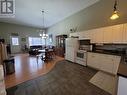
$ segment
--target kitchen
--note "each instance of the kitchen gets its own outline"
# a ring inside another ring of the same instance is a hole
[[[89,81],[95,85],[105,90],[106,92],[106,90],[113,95],[126,95],[127,91],[126,93],[125,87],[126,89],[127,75],[127,70],[126,59],[127,53],[126,55],[127,43],[127,23],[123,24],[122,24],[95,29],[79,32],[70,33],[70,37],[71,37],[66,40],[66,43],[70,43],[72,39],[75,39],[75,42],[73,40],[73,44],[75,43],[75,45],[76,46],[72,46],[72,49],[68,50],[70,48],[66,48],[66,51],[70,53],[71,57],[72,58],[68,59],[68,54],[65,55],[65,59],[76,63],[80,63],[81,65],[91,67],[100,71]],[[107,83],[109,84],[111,83],[114,82],[112,88],[105,87]],[[95,81],[100,79],[97,78],[99,77],[106,77],[98,82]],[[109,77],[115,80],[112,81],[108,81],[108,78],[106,78],[107,77]],[[104,80],[108,82],[102,83]],[[102,84],[100,85],[99,83],[101,82]],[[70,39],[70,42],[68,40]],[[83,44],[84,42],[84,46]],[[68,45],[67,47],[69,47]],[[80,60],[79,58],[80,56]],[[71,59],[73,60],[70,60]]]

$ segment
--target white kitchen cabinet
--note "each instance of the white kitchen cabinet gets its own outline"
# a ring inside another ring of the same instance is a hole
[[[113,56],[107,55],[103,55],[103,54],[99,57],[101,57],[100,60],[101,64],[100,62],[101,67],[100,65],[100,70],[105,71],[109,73],[113,73],[113,69],[114,63],[113,65],[114,61],[113,63],[114,59],[113,61]]]
[[[90,42],[95,43],[103,43],[103,30],[102,29],[104,28],[100,28],[92,30],[92,41]]]
[[[87,65],[89,66],[97,69],[100,70],[113,74],[117,74],[118,67],[120,62],[121,57],[119,56],[104,54],[96,53],[88,52],[87,61]]]
[[[119,56],[111,55],[103,54],[99,57],[102,57],[100,58],[101,62],[101,64],[100,68],[101,66],[100,70],[108,72],[108,73],[117,74],[118,67],[120,62],[121,57]]]
[[[89,30],[87,31],[80,32],[79,40],[80,38],[80,40],[83,39],[91,39],[90,36],[91,38],[90,33],[90,31]]]
[[[90,39],[91,41],[91,43],[105,43],[103,44],[108,43],[112,43],[116,44],[118,43],[123,44],[127,44],[127,23],[123,24],[122,24],[110,26],[101,28],[94,29],[80,32],[72,33],[69,35],[74,36],[79,36],[80,39]]]
[[[95,34],[95,43],[103,43],[103,33],[102,28],[97,29],[94,31],[96,31]]]
[[[100,58],[98,55],[99,54],[88,52],[87,57],[87,65],[96,69],[100,69],[100,63],[97,61],[101,59]]]
[[[123,42],[123,38],[124,26],[123,24],[119,24],[121,25],[116,25],[112,26],[113,38],[113,43],[122,43]]]
[[[125,24],[123,24],[123,29],[124,27],[123,34],[123,43],[126,43],[127,45],[127,23]]]
[[[71,36],[75,37],[79,37],[80,35],[80,33],[78,32],[73,32],[75,33],[70,33],[70,35],[68,36],[73,37]]]
[[[90,39],[91,39],[91,30],[87,30],[85,33],[86,37]]]
[[[91,31],[91,43],[96,43],[96,30],[94,29],[92,30]]]
[[[108,26],[110,27],[106,27],[102,28],[103,34],[103,43],[113,43],[113,37],[112,26]]]

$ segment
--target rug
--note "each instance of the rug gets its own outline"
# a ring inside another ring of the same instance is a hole
[[[107,92],[97,87],[88,81],[98,72],[96,70],[83,66],[63,60],[64,61],[59,61],[53,69],[48,73],[44,75],[39,77],[25,82],[15,86],[7,89],[7,95],[112,95]]]
[[[113,94],[115,90],[116,78],[116,76],[105,73],[106,72],[99,71],[98,73],[97,71],[97,75],[96,73],[92,78],[91,80],[90,78],[90,82],[96,86],[110,93],[111,94]]]

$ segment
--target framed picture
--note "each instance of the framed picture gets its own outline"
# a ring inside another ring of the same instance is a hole
[[[23,42],[26,42],[26,38],[21,38],[22,43]]]

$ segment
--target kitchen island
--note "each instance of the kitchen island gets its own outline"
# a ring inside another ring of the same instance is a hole
[[[87,61],[87,66],[89,66],[93,68],[97,69],[103,72],[105,72],[111,74],[115,76],[115,82],[114,86],[115,90],[114,88],[112,95],[127,95],[127,89],[126,91],[127,85],[127,65],[124,59],[124,55],[120,54],[118,54],[110,52],[98,51],[94,51],[96,52],[88,52],[87,57],[88,58]],[[110,83],[109,84],[110,86]]]

